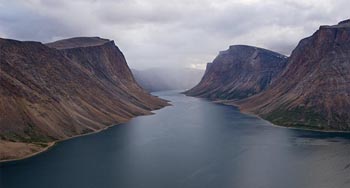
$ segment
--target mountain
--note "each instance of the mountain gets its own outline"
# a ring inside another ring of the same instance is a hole
[[[266,89],[274,80],[281,71],[285,68],[287,56],[282,55],[265,49],[243,45],[233,45],[235,46],[230,46],[228,50],[220,52],[219,54],[212,63],[208,63],[205,73],[200,83],[193,88],[184,93],[188,95],[212,99],[242,99],[256,94]]]
[[[101,130],[113,124],[119,124],[139,115],[151,114],[151,111],[166,106],[167,102],[151,95],[143,90],[135,81],[122,53],[112,41],[95,37],[82,37],[58,41],[44,45],[38,42],[24,42],[6,39],[0,39],[0,148],[0,159],[10,159],[24,157],[40,150],[51,142]]]
[[[79,48],[86,47],[99,46],[112,41],[98,37],[76,37],[74,38],[65,39],[49,43],[45,44],[48,46],[52,48],[61,49],[66,49]]]
[[[170,90],[185,90],[191,88],[197,84],[200,80],[204,73],[204,70],[189,68],[150,68],[152,69],[141,70],[131,69],[134,75],[136,80],[140,85],[142,87],[146,90],[151,92],[155,91]]]
[[[319,129],[344,130],[350,130],[350,20],[346,20],[336,25],[330,26],[322,26],[311,36],[300,41],[300,42],[294,50],[288,60],[288,65],[285,70],[267,90],[255,96],[237,103],[242,110],[254,113],[276,124],[286,126],[315,128]]]

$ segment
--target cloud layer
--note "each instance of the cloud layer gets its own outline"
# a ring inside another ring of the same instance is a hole
[[[24,40],[36,40],[44,42],[49,42],[59,39],[77,36],[98,36],[115,40],[116,43],[126,55],[129,65],[134,68],[141,69],[152,67],[206,67],[200,64],[212,61],[219,51],[227,49],[229,45],[238,44],[247,44],[267,48],[288,55],[300,39],[310,35],[321,25],[331,25],[348,18],[350,4],[349,0],[246,0],[107,0],[18,0],[10,1],[0,0],[0,37]]]

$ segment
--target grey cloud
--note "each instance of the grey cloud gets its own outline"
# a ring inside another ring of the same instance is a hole
[[[299,40],[312,34],[320,25],[333,24],[348,17],[348,9],[350,2],[346,0],[311,0],[307,1],[297,0],[207,0],[171,0],[167,1],[157,0],[79,0],[75,1],[67,0],[30,0],[26,1],[18,0],[8,2],[0,0],[0,33],[7,37],[23,40],[37,40],[46,42],[67,37],[80,36],[99,36],[113,39],[125,54],[130,65],[135,68],[144,68],[161,66],[184,67],[209,62],[215,57],[220,50],[226,49],[229,45],[238,44],[256,45],[280,52],[288,55],[297,44]]]

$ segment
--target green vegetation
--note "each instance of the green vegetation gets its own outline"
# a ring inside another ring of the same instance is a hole
[[[230,92],[223,92],[216,94],[216,98],[227,100],[234,99],[243,99],[248,97],[257,93],[258,92],[254,89],[248,89],[246,90],[237,90]]]
[[[46,143],[56,140],[48,136],[43,136],[43,134],[41,134],[36,130],[35,129],[33,124],[29,123],[26,125],[28,125],[23,132],[25,134],[17,134],[13,132],[9,132],[5,133],[2,134],[1,139],[16,142],[20,142],[38,144],[36,143],[43,144],[45,144],[45,148],[47,145],[44,143]]]
[[[328,129],[329,126],[327,121],[322,114],[313,111],[305,108],[303,107],[296,107],[298,108],[288,109],[279,109],[272,112],[262,117],[268,120],[277,125],[280,125],[288,127],[308,128],[311,129]]]
[[[36,130],[34,125],[31,123],[27,123],[27,125],[28,125],[24,131],[25,137],[19,137],[20,141],[30,143],[44,143],[52,141],[53,139],[47,136],[43,136],[43,134],[41,134]]]
[[[48,145],[47,143],[46,143],[32,143],[37,145],[39,146],[44,148],[49,146]]]

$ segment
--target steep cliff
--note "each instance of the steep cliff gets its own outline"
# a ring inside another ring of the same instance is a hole
[[[298,45],[292,53],[288,61],[288,65],[286,69],[272,85],[265,91],[257,95],[238,103],[242,110],[254,113],[276,124],[286,126],[315,128],[319,129],[350,130],[350,28],[350,19],[333,26],[322,26],[311,36],[300,41]]]
[[[188,95],[213,99],[240,99],[248,97],[258,93],[266,89],[280,72],[285,68],[286,62],[286,57],[280,54],[260,48],[242,45],[233,45],[235,46],[230,46],[228,50],[220,52],[213,62],[208,64],[206,71],[202,79],[198,85],[184,93]]]
[[[76,38],[59,41],[45,45],[38,42],[23,42],[5,39],[0,39],[0,139],[3,143],[10,142],[37,143],[41,144],[103,129],[112,124],[118,124],[126,121],[135,116],[149,114],[151,110],[158,109],[165,106],[167,102],[149,94],[139,87],[135,81],[120,50],[115,46],[113,41],[93,37],[95,38]],[[10,151],[6,157],[3,153],[0,159],[12,158]]]

